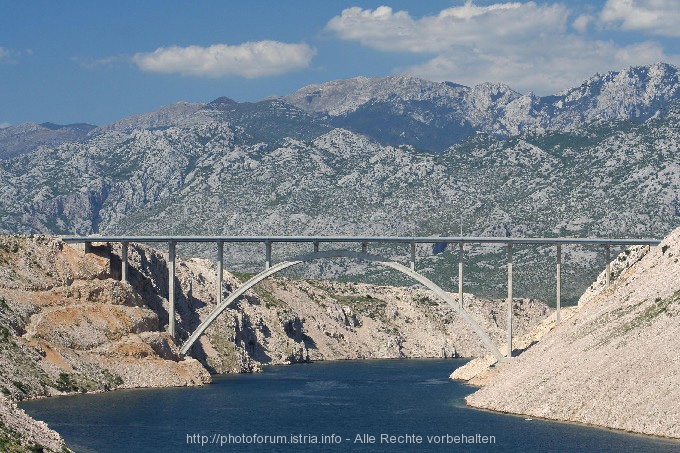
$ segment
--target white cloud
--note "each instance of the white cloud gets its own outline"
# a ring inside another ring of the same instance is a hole
[[[574,29],[581,33],[585,33],[587,30],[589,25],[593,22],[595,18],[593,16],[585,14],[580,15],[573,21],[572,26]]]
[[[332,17],[325,29],[336,33],[341,39],[356,40],[367,46],[381,50],[392,51],[425,52],[439,52],[455,46],[477,45],[503,39],[509,44],[541,34],[564,30],[567,16],[565,7],[561,5],[539,6],[533,3],[505,3],[486,6],[476,6],[470,1],[463,5],[442,10],[437,16],[426,16],[420,19],[414,19],[405,11],[394,12],[390,7],[382,6],[373,11],[355,7],[343,10],[340,16]]]
[[[472,54],[464,50],[447,52],[419,65],[401,69],[413,75],[433,80],[451,80],[469,85],[485,81],[499,81],[509,83],[511,87],[520,91],[534,91],[540,94],[551,94],[579,83],[596,73],[633,65],[652,64],[661,61],[680,63],[680,58],[669,58],[657,43],[647,42],[619,48],[611,42],[601,41],[588,41],[576,36],[568,36],[559,42],[552,43],[550,55],[541,52],[543,43],[538,42],[525,45],[521,50],[503,55],[480,52]]]
[[[20,55],[19,53],[13,50],[2,47],[0,47],[0,63],[4,62],[7,63],[15,63],[16,61],[16,57]]]
[[[608,0],[600,14],[601,20],[606,24],[618,26],[624,30],[637,30],[657,35],[675,37],[680,37],[680,5],[678,0]]]
[[[344,10],[328,22],[326,29],[342,39],[357,41],[368,47],[384,51],[405,52],[428,55],[428,60],[420,64],[398,69],[402,72],[433,80],[449,80],[470,85],[486,81],[506,82],[519,91],[535,91],[541,94],[550,94],[578,83],[595,73],[635,64],[646,64],[662,61],[680,64],[680,55],[666,55],[658,43],[646,42],[624,47],[610,41],[589,39],[586,34],[591,16],[582,16],[571,22],[572,30],[568,26],[570,18],[574,13],[562,4],[502,3],[480,6],[468,1],[464,5],[444,9],[439,14],[415,19],[406,11],[394,11],[385,5],[374,10],[355,7]]]
[[[25,55],[31,56],[34,52],[30,49],[26,49],[25,51],[20,51],[3,47],[0,47],[0,63],[4,63],[15,64],[18,62],[19,58]]]
[[[218,44],[207,47],[195,46],[181,47],[175,46],[160,48],[150,53],[137,53],[132,58],[139,68],[145,71],[211,77],[217,77],[234,75],[249,78],[254,78],[281,74],[308,67],[316,51],[311,47],[305,44],[293,44],[274,41],[245,42],[234,46]]]
[[[4,129],[10,127],[11,125],[10,123],[6,122],[1,122],[0,125],[0,129]]]

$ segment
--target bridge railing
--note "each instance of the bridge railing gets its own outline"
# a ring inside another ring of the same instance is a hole
[[[264,269],[268,270],[272,265],[272,248],[274,243],[308,243],[313,245],[314,252],[318,252],[320,243],[360,243],[362,252],[366,255],[369,244],[405,244],[410,246],[410,269],[416,271],[416,244],[433,244],[438,243],[457,244],[459,251],[458,282],[459,308],[463,308],[464,270],[464,244],[492,244],[507,245],[507,317],[506,336],[508,348],[507,356],[511,357],[512,351],[513,250],[513,245],[548,245],[556,247],[556,322],[560,323],[562,246],[567,245],[596,245],[605,247],[605,273],[607,286],[611,285],[611,247],[640,245],[655,246],[662,242],[658,239],[602,238],[533,238],[511,237],[391,237],[369,236],[364,237],[348,236],[85,236],[65,236],[60,238],[65,242],[84,244],[86,253],[90,243],[121,243],[121,280],[128,281],[128,248],[130,243],[168,243],[168,262],[169,284],[168,291],[169,315],[168,332],[175,339],[175,267],[177,243],[215,243],[217,248],[216,258],[217,266],[216,300],[218,307],[222,302],[223,264],[223,253],[224,243],[260,243],[264,245]]]

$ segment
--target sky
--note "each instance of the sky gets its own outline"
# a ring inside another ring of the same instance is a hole
[[[436,81],[450,81],[470,86],[482,82],[505,82],[517,91],[548,95],[576,85],[596,73],[663,61],[680,67],[680,0],[518,1],[491,0],[461,1],[390,1],[260,0],[254,1],[218,0],[70,1],[0,0],[0,128],[27,122],[86,123],[100,125],[179,101],[208,102],[223,95],[242,102],[286,95],[306,85],[360,76],[377,77],[405,74]]]

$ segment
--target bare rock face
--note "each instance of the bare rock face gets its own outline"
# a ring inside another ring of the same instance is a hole
[[[130,284],[116,280],[108,248],[105,244],[86,255],[55,238],[41,236],[29,237],[1,236],[0,244],[0,391],[14,399],[74,392],[108,390],[120,387],[195,385],[210,382],[210,376],[197,360],[182,358],[177,347],[167,334],[161,333],[159,313]]]
[[[58,433],[48,427],[46,423],[34,420],[29,416],[13,402],[3,395],[0,395],[0,444],[4,451],[12,452],[29,451],[61,452],[70,451],[66,448],[64,441]]]
[[[500,368],[484,387],[466,399],[468,404],[477,407],[538,417],[586,423],[640,433],[680,438],[680,387],[678,383],[680,364],[675,347],[680,337],[680,230],[676,229],[658,246],[650,250],[632,249],[615,260],[615,278],[609,287],[603,286],[604,275],[584,294],[574,315],[543,336],[538,343],[508,364]]]

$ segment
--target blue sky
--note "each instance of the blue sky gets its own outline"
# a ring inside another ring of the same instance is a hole
[[[149,0],[112,2],[0,0],[0,126],[14,125],[28,121],[41,122],[102,124],[178,101],[206,102],[224,95],[240,101],[253,101],[274,95],[285,95],[305,85],[358,76],[380,77],[406,73],[431,80],[448,80],[469,85],[486,81],[502,81],[519,91],[547,95],[577,84],[594,73],[663,61],[680,66],[680,0],[522,1],[362,1],[348,2],[312,0],[204,1]]]

